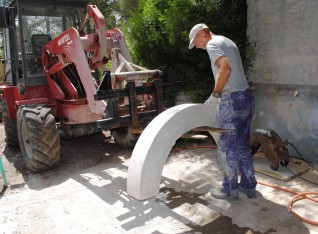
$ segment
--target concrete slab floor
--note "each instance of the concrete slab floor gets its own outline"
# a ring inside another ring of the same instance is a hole
[[[240,194],[240,200],[231,202],[212,198],[208,193],[210,187],[220,185],[222,176],[216,164],[216,151],[212,149],[190,149],[171,152],[163,171],[160,193],[156,197],[143,201],[134,200],[126,194],[126,187],[127,171],[132,150],[122,150],[110,143],[101,143],[101,139],[85,139],[63,142],[63,155],[61,165],[52,171],[37,174],[21,173],[17,170],[10,170],[15,160],[3,158],[4,166],[8,171],[7,178],[10,184],[9,188],[2,192],[0,199],[0,233],[123,233],[253,233],[285,233],[291,234],[318,233],[318,227],[303,222],[289,213],[287,206],[293,195],[270,187],[258,185],[257,199],[248,199],[244,194]],[[267,183],[285,187],[298,192],[313,191],[318,192],[318,186],[309,183],[299,178],[295,178],[285,182],[257,172],[257,180]],[[294,205],[295,211],[304,216],[317,222],[318,205],[306,200],[302,200]],[[86,144],[91,146],[91,150],[98,148],[102,153],[90,152]],[[12,154],[19,156],[19,150],[10,149]],[[317,175],[317,171],[311,171],[312,175]],[[9,148],[0,150],[8,153]],[[313,178],[308,173],[305,178]]]

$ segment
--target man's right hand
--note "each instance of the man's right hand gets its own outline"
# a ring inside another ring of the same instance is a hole
[[[216,109],[216,107],[219,101],[219,98],[217,98],[213,97],[212,93],[209,98],[204,102],[204,104]]]

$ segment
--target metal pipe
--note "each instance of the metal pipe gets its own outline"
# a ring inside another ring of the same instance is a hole
[[[5,81],[5,60],[1,60],[2,75],[2,79],[1,83]]]
[[[147,70],[147,69],[138,65],[131,63],[128,64],[131,65],[133,68],[144,71]]]
[[[120,53],[118,53],[118,55],[119,61],[124,62],[125,67],[127,70],[132,72],[133,71],[135,70],[131,67],[130,63],[124,58],[124,56]]]
[[[115,77],[116,81],[131,80],[141,79],[146,78],[155,78],[160,76],[162,72],[158,70],[149,70],[145,71],[141,71],[127,72],[115,73],[111,73],[111,76],[114,77]]]

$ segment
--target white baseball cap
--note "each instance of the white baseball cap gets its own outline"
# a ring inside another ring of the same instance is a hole
[[[194,39],[199,31],[203,29],[208,29],[207,25],[203,24],[205,23],[202,23],[195,25],[191,30],[189,34],[189,41],[190,39],[189,49],[191,49],[195,46],[194,45],[193,43]]]

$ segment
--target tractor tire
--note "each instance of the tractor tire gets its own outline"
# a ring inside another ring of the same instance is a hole
[[[45,171],[51,169],[55,167],[59,164],[60,158],[60,139],[58,130],[56,124],[55,117],[51,113],[51,108],[44,106],[26,106],[24,107],[19,107],[17,117],[17,122],[18,136],[21,150],[24,161],[28,169],[33,172]]]
[[[0,104],[0,123],[2,123],[2,117],[3,119],[2,114],[2,106]]]
[[[118,129],[114,129],[111,131],[111,135],[113,136],[115,143],[116,143],[121,147],[126,149],[134,147],[138,139],[137,135],[134,134],[130,132],[128,128],[116,128]]]
[[[5,137],[5,141],[7,146],[12,147],[18,147],[19,145],[18,135],[17,130],[17,120],[16,118],[12,119],[9,119],[8,111],[7,106],[5,101],[2,101],[1,103],[2,115],[2,121],[4,125]]]

